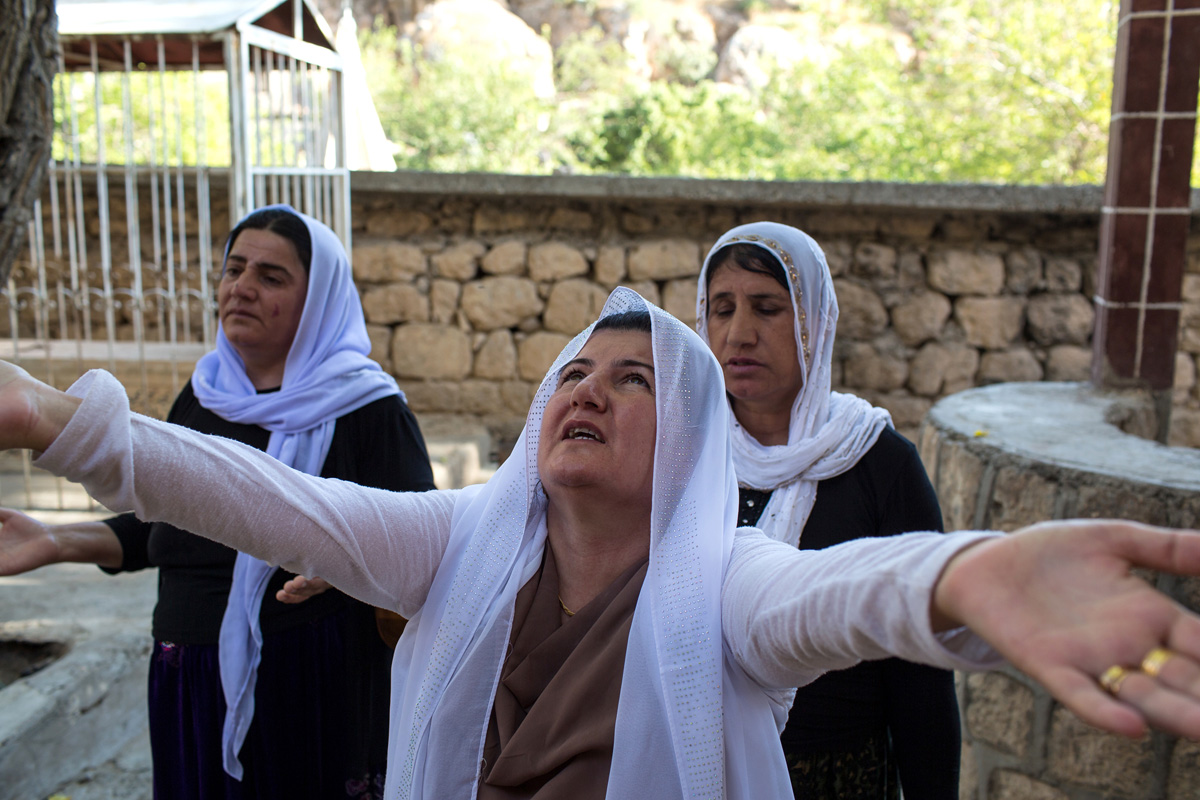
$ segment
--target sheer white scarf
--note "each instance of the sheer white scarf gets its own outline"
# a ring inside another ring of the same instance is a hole
[[[697,296],[697,331],[707,343],[707,275],[710,262],[720,249],[739,242],[760,247],[779,261],[787,280],[794,309],[797,352],[806,378],[793,404],[787,445],[763,446],[744,430],[729,407],[734,463],[739,485],[773,493],[756,526],[774,539],[797,545],[816,498],[817,482],[847,472],[875,443],[884,427],[891,424],[890,414],[853,395],[831,392],[831,367],[838,306],[824,252],[810,236],[794,228],[773,222],[758,222],[736,227],[722,235],[707,255],[700,274]]]
[[[748,800],[791,797],[775,714],[786,713],[726,655],[721,632],[721,588],[736,529],[737,492],[730,456],[723,378],[715,359],[693,331],[629,290],[618,289],[610,296],[601,317],[630,310],[648,310],[652,316],[657,418],[650,560],[629,635],[617,715],[613,761],[607,789],[608,798],[652,797],[661,800],[708,797]],[[456,501],[449,545],[424,606],[410,621],[396,649],[393,667],[392,724],[386,797],[390,798],[474,798],[488,720],[510,634],[516,593],[540,565],[546,541],[546,499],[538,481],[537,452],[543,412],[563,364],[576,355],[591,333],[591,326],[565,347],[541,384],[513,453],[486,485],[465,489]]]
[[[259,394],[246,374],[242,360],[219,327],[215,349],[200,359],[190,380],[199,404],[227,421],[257,425],[271,431],[266,453],[288,465],[311,475],[319,475],[331,444],[337,418],[383,397],[401,393],[394,379],[369,358],[370,344],[359,299],[345,251],[338,237],[326,225],[285,205],[262,208],[284,210],[298,216],[308,228],[313,248],[304,308],[287,358],[280,391]],[[261,602],[275,566],[239,552],[219,640],[220,673],[227,705],[222,744],[225,771],[240,781],[244,770],[237,756],[253,718],[256,672],[261,656],[262,636],[259,624]]]

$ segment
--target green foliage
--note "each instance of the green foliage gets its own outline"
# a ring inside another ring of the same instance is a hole
[[[424,58],[405,40],[398,40],[394,27],[365,34],[361,42],[364,66],[372,81],[373,97],[386,133],[400,148],[395,161],[400,169],[444,171],[545,172],[554,144],[548,133],[554,106],[536,97],[529,76],[465,48],[439,53],[436,58]]]
[[[196,77],[190,72],[163,72],[140,68],[127,76],[118,72],[99,73],[99,107],[96,102],[97,76],[91,72],[58,74],[55,79],[55,118],[58,129],[53,142],[52,157],[58,160],[72,160],[77,146],[81,163],[98,163],[101,144],[106,164],[140,163],[196,165],[203,154],[207,166],[228,166],[231,162],[227,76],[222,72],[205,72]],[[126,127],[126,93],[130,109]],[[197,132],[197,119],[202,123]]]

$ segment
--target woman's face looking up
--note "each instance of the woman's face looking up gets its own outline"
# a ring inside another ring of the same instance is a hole
[[[726,262],[715,267],[707,291],[707,324],[709,345],[722,368],[728,393],[734,398],[733,408],[736,413],[740,404],[766,410],[789,410],[804,383],[804,371],[799,362],[794,329],[794,309],[787,290],[773,277]]]
[[[562,492],[581,489],[598,490],[624,502],[651,502],[656,428],[655,382],[651,335],[641,331],[604,330],[593,334],[576,356],[563,367],[543,415],[538,453],[539,475],[550,499]]]

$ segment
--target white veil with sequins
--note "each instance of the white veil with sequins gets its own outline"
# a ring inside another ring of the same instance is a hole
[[[651,313],[657,413],[650,561],[632,621],[624,666],[607,797],[612,798],[791,798],[790,786],[778,739],[778,703],[751,681],[726,653],[721,630],[721,590],[734,538],[737,496],[730,454],[724,386],[718,364],[695,332],[631,291],[618,288],[608,300],[601,316],[643,309]],[[538,483],[537,452],[543,412],[562,365],[577,354],[591,333],[591,326],[565,347],[540,386],[513,454],[486,485],[464,490],[455,505],[449,546],[422,610],[412,618],[396,650],[393,674],[393,722],[387,798],[474,798],[486,728],[511,628],[515,595],[540,564],[546,540],[546,498]]]
[[[756,526],[773,538],[796,546],[816,498],[816,482],[848,471],[875,443],[884,427],[891,423],[890,414],[855,396],[831,391],[831,369],[838,308],[831,277],[823,251],[813,239],[798,229],[774,222],[759,222],[735,227],[721,236],[707,255],[700,274],[697,296],[697,331],[707,343],[707,274],[714,254],[729,245],[742,243],[758,246],[779,261],[787,280],[794,309],[796,349],[806,379],[793,405],[787,445],[764,446],[745,431],[729,408],[734,463],[739,485],[773,493]]]

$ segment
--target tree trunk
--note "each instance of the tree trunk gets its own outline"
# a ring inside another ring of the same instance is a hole
[[[57,59],[57,21],[53,0],[5,0],[0,5],[0,286],[6,281],[16,257],[24,246],[33,207],[42,190],[53,130],[53,81]]]

